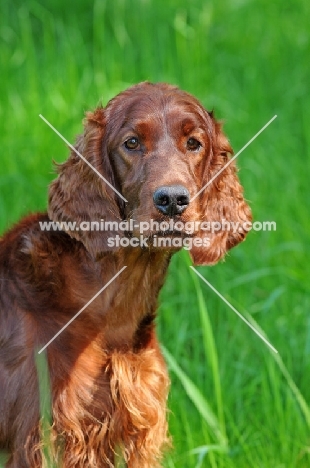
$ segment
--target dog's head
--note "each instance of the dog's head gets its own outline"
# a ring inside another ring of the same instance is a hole
[[[247,232],[246,224],[251,218],[250,210],[243,197],[243,191],[238,179],[234,162],[229,163],[232,150],[220,124],[214,119],[213,114],[206,111],[196,98],[172,85],[142,83],[128,89],[111,100],[105,108],[100,108],[86,114],[84,134],[77,138],[76,149],[88,161],[89,165],[73,151],[68,161],[59,166],[59,177],[50,185],[49,214],[52,220],[76,222],[79,230],[69,229],[69,234],[82,242],[93,256],[98,258],[110,248],[108,239],[117,233],[108,229],[81,230],[81,223],[90,227],[92,222],[116,227],[121,221],[127,220],[130,232],[126,229],[116,231],[119,236],[147,236],[151,248],[179,249],[183,244],[189,248],[194,264],[211,264],[216,262],[232,247],[244,239]]]

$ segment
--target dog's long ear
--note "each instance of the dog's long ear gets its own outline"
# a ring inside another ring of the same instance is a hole
[[[209,247],[193,247],[190,252],[194,264],[201,265],[214,264],[224,256],[226,252],[244,239],[248,231],[248,226],[246,223],[252,220],[250,209],[243,197],[243,189],[238,179],[236,166],[234,160],[212,181],[200,195],[200,203],[205,230],[199,232],[198,236],[207,238],[205,243]],[[206,165],[201,187],[208,183],[229,161],[232,153],[232,149],[227,139],[222,130],[222,125],[214,120],[212,113],[211,116],[213,127],[212,143],[210,154],[210,161]]]
[[[72,150],[69,159],[64,163],[57,166],[58,178],[50,184],[48,214],[52,221],[62,223],[74,223],[70,226],[63,226],[70,236],[82,242],[93,257],[99,259],[105,251],[111,251],[108,240],[112,233],[103,229],[102,221],[115,222],[114,227],[121,219],[122,200],[118,196],[95,171]],[[87,113],[84,123],[84,133],[77,138],[75,148],[111,185],[115,186],[113,172],[105,142],[105,132],[106,128],[105,113],[103,108],[99,108],[92,112]]]

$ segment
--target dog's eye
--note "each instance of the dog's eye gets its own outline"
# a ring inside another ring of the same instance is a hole
[[[140,149],[140,144],[138,138],[134,137],[132,137],[127,140],[126,140],[124,144],[126,149],[131,150],[135,150]]]
[[[193,151],[198,150],[201,146],[201,144],[197,139],[193,138],[189,138],[187,142],[187,149],[191,151]]]

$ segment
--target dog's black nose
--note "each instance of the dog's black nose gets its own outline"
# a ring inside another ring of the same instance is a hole
[[[188,190],[184,186],[176,185],[171,186],[163,186],[156,189],[153,195],[153,200],[156,207],[162,214],[172,217],[183,212],[187,207],[189,203],[190,199],[190,195]]]

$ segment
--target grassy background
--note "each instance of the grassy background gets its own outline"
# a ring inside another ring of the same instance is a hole
[[[79,1],[68,5],[62,0],[29,1],[13,0],[1,3],[0,37],[1,79],[0,135],[1,139],[0,193],[0,229],[1,233],[26,212],[45,209],[47,186],[53,177],[52,160],[63,161],[67,156],[65,145],[37,116],[41,112],[71,142],[80,130],[84,110],[92,108],[100,101],[104,102],[129,85],[142,80],[171,82],[196,95],[209,109],[214,108],[218,117],[226,120],[225,129],[236,152],[276,113],[279,117],[239,158],[240,176],[256,220],[276,220],[277,232],[252,232],[245,243],[233,250],[224,262],[214,267],[198,269],[235,307],[260,326],[279,352],[279,357],[272,353],[188,267],[188,256],[183,252],[175,256],[162,296],[158,325],[172,377],[170,426],[175,448],[166,458],[166,468],[187,468],[305,468],[310,466],[310,350],[309,277],[309,148],[310,138],[309,55],[309,0],[282,2],[278,0],[191,0],[110,0]]]

